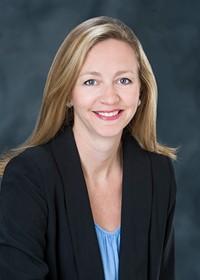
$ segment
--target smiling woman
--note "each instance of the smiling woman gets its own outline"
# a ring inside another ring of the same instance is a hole
[[[155,78],[148,60],[138,39],[132,30],[119,20],[103,16],[90,19],[75,27],[64,40],[57,53],[48,74],[39,116],[34,131],[25,143],[2,156],[0,163],[0,172],[3,177],[0,195],[0,274],[2,280],[29,279],[73,280],[77,279],[98,280],[136,279],[141,280],[175,280],[174,227],[173,223],[176,200],[176,181],[171,159],[176,159],[176,149],[165,146],[158,143],[156,133],[157,90]]]

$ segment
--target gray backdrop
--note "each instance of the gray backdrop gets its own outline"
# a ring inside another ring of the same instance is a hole
[[[177,280],[200,279],[200,237],[200,225],[198,215],[200,208],[199,198],[200,176],[199,168],[200,164],[200,152],[199,145],[200,139],[199,122],[200,94],[199,90],[200,40],[200,1],[171,1],[111,0],[104,1],[94,0],[76,1],[28,0],[8,1],[1,0],[0,5],[0,136],[0,153],[23,142],[33,129],[40,106],[46,76],[56,50],[70,29],[87,18],[100,15],[105,15],[117,17],[133,28],[142,43],[151,63],[157,79],[159,91],[158,118],[157,126],[158,130],[158,137],[161,142],[173,146],[181,146],[178,161],[174,164],[176,173],[178,188],[176,213],[175,217],[176,235],[176,256]]]

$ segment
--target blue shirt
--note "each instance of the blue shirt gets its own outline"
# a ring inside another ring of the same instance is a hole
[[[111,232],[104,229],[97,224],[95,222],[95,227],[99,244],[103,265],[104,271],[105,280],[118,280],[119,256],[120,240],[120,227],[115,230]]]

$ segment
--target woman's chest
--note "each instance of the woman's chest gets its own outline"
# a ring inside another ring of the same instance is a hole
[[[119,181],[119,183],[112,186],[110,185],[105,186],[107,187],[102,188],[91,186],[88,187],[88,192],[90,203],[90,205],[93,217],[94,222],[99,225],[103,228],[109,231],[112,231],[119,227],[121,222],[121,209],[122,191],[121,184]]]

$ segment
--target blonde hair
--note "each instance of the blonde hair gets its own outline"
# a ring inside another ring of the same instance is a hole
[[[172,148],[162,145],[157,142],[156,131],[157,94],[157,87],[154,75],[150,64],[138,39],[132,30],[121,21],[110,17],[100,16],[88,20],[81,23],[70,32],[61,45],[54,59],[49,71],[46,82],[41,107],[35,127],[29,138],[22,144],[16,148],[11,150],[1,157],[0,164],[0,175],[2,175],[6,165],[10,159],[30,147],[40,145],[47,142],[54,137],[59,130],[63,127],[70,117],[69,110],[66,106],[70,100],[70,95],[74,86],[82,66],[89,51],[96,43],[111,38],[123,41],[129,44],[135,51],[138,61],[138,69],[141,86],[141,94],[140,92],[141,105],[139,106],[135,115],[127,127],[131,133],[137,140],[141,147],[148,151],[154,152],[168,156],[173,159],[176,159],[176,152],[177,148]]]

